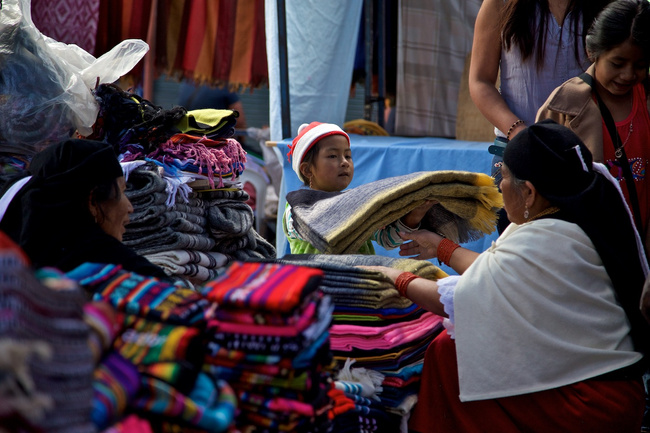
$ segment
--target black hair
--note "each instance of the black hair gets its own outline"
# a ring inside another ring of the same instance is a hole
[[[105,181],[97,185],[91,190],[89,198],[90,204],[96,206],[103,220],[105,219],[104,204],[118,201],[121,197],[122,193],[119,186],[116,178],[114,179]]]
[[[512,47],[518,47],[525,61],[535,53],[535,61],[538,68],[543,64],[545,54],[546,34],[543,30],[549,24],[547,20],[549,9],[548,0],[509,0],[505,6],[499,24],[503,47],[508,50]],[[584,48],[586,29],[590,28],[591,24],[596,16],[611,0],[570,0],[567,6],[566,12],[572,12],[569,25],[563,24],[563,30],[567,29],[574,34],[574,54],[576,61],[580,63],[580,43]],[[539,6],[541,14],[539,28],[536,23],[537,10]],[[579,19],[581,19],[583,32],[579,31]]]
[[[314,161],[320,150],[321,146],[321,140],[319,140],[305,153],[302,159],[301,164],[306,162],[309,166],[313,165]],[[310,186],[310,179],[303,175],[304,179],[303,184],[306,186]],[[300,171],[300,166],[299,169]]]
[[[620,45],[629,39],[643,50],[644,59],[650,59],[650,3],[646,0],[617,0],[606,7],[595,19],[587,34],[586,45],[589,56],[593,61],[604,53]]]

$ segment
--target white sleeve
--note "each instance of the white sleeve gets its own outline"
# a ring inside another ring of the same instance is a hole
[[[461,276],[457,275],[454,275],[437,280],[438,288],[438,292],[440,296],[440,301],[443,305],[444,311],[450,317],[443,319],[443,324],[451,338],[455,338],[454,327],[454,294],[457,283]]]

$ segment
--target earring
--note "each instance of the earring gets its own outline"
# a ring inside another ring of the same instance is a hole
[[[530,219],[529,218],[529,212],[528,207],[526,204],[526,208],[523,215],[526,220]]]
[[[310,189],[313,189],[312,181],[312,177],[310,175],[309,180],[309,185]]]

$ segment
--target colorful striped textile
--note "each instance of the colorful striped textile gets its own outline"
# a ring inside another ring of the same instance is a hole
[[[157,38],[155,42],[155,64],[158,71],[173,77],[186,78],[200,83],[217,84],[229,84],[233,86],[257,87],[268,82],[268,73],[266,51],[264,0],[240,0],[236,2],[225,0],[172,0],[158,3],[157,30]]]
[[[142,370],[145,366],[165,362],[175,362],[184,361],[188,367],[192,367],[195,371],[184,370],[183,373],[189,376],[195,375],[202,364],[204,351],[203,344],[203,336],[198,328],[187,327],[178,325],[170,325],[148,320],[134,316],[122,316],[122,325],[123,331],[116,339],[114,343],[115,350]]]
[[[124,415],[126,407],[134,398],[140,386],[140,375],[135,365],[114,351],[108,353],[94,371],[93,388],[94,392],[91,416],[93,423],[98,429],[102,430],[110,426]]]
[[[330,344],[333,357],[341,369],[335,382],[336,387],[350,394],[359,393],[365,388],[365,397],[378,397],[380,409],[361,405],[358,409],[366,427],[371,428],[378,427],[378,431],[397,431],[384,428],[398,425],[401,418],[405,419],[416,402],[424,354],[429,344],[443,329],[442,318],[425,311],[407,299],[399,296],[393,284],[382,274],[360,269],[358,265],[383,265],[414,273],[422,277],[435,280],[447,275],[429,261],[352,254],[334,255],[321,254],[317,255],[286,255],[279,262],[315,267],[324,271],[321,290],[324,294],[331,296],[334,303],[333,324],[330,328]],[[334,418],[335,426],[342,428],[359,421],[346,412]],[[380,393],[366,379],[369,371],[382,376]],[[354,360],[354,368],[350,368],[350,362]],[[342,372],[349,372],[348,376],[342,376]]]
[[[213,309],[212,304],[192,289],[179,287],[152,277],[146,277],[132,272],[126,271],[119,265],[85,263],[67,273],[67,277],[77,281],[86,291],[94,294],[94,300],[108,302],[119,311],[169,323],[175,323],[185,325],[195,324],[208,318]]]
[[[276,263],[234,262],[226,269],[224,274],[216,279],[205,284],[201,292],[211,301],[215,302],[222,308],[246,308],[272,312],[285,313],[292,311],[302,305],[306,295],[317,289],[323,275],[321,270],[294,265],[284,265]]]
[[[439,171],[418,172],[374,181],[342,192],[329,192],[301,189],[287,193],[287,201],[290,205],[296,231],[320,251],[329,254],[355,254],[376,230],[395,221],[429,200],[436,200],[440,203],[433,206],[422,221],[421,228],[438,232],[457,242],[467,242],[493,232],[496,228],[497,210],[503,206],[502,198],[492,178],[486,174],[461,171],[447,170]]]
[[[237,406],[237,400],[234,392],[227,382],[220,380],[216,381],[208,375],[200,373],[191,392],[186,395],[163,380],[154,376],[143,376],[141,390],[133,404],[133,408],[157,414],[177,422],[183,422],[211,433],[225,432],[231,427]]]
[[[180,170],[194,172],[207,175],[211,189],[216,187],[213,179],[215,175],[219,178],[218,188],[224,187],[222,177],[235,177],[245,170],[246,154],[240,143],[230,137],[218,146],[208,146],[198,137],[191,141],[184,139],[176,141],[173,136],[167,141],[159,145],[156,150],[145,157],[165,164],[173,166]]]
[[[164,1],[144,0],[101,0],[95,55],[101,55],[125,39],[133,38],[145,40],[150,46],[156,75],[162,74],[214,85],[228,84],[233,87],[258,87],[268,82],[265,28],[264,0],[172,0]],[[132,71],[135,77],[142,76],[142,62]],[[151,30],[156,37],[147,38]]]

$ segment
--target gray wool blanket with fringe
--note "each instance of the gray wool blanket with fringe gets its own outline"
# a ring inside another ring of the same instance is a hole
[[[421,223],[421,228],[438,232],[457,242],[469,242],[492,232],[496,229],[497,210],[502,207],[502,197],[491,177],[482,173],[446,170],[440,171],[418,172],[371,182],[343,192],[327,192],[305,189],[289,192],[286,199],[290,205],[296,231],[319,250],[327,254],[353,254],[369,239],[375,231],[397,220],[429,199],[439,202],[431,208]]]

